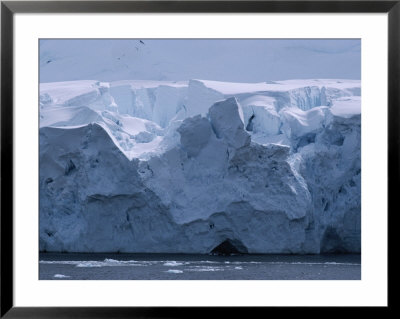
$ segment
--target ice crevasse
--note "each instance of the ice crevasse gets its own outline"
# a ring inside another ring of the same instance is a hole
[[[82,81],[42,83],[40,89],[40,178],[39,183],[40,205],[40,250],[74,252],[129,252],[208,253],[226,242],[242,253],[296,253],[361,252],[361,227],[360,82],[349,80],[299,80],[262,83],[238,83],[192,80],[187,82],[121,81],[114,82]]]

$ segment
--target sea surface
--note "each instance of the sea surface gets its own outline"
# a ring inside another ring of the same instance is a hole
[[[39,253],[39,280],[46,280],[361,280],[361,255],[350,254],[334,255],[239,255],[225,256],[203,255],[169,254],[106,254],[52,253]]]

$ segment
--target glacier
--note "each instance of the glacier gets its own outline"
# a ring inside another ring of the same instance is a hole
[[[361,84],[359,80],[323,79],[272,81],[256,83],[238,83],[192,79],[188,81],[122,80],[107,82],[92,80],[40,83],[39,174],[39,251],[57,252],[211,253],[224,246],[241,253],[287,253],[310,254],[341,252],[361,253]]]

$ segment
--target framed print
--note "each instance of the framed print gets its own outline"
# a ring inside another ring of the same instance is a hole
[[[189,316],[194,311],[212,311],[221,316],[228,306],[244,312],[249,307],[289,307],[297,311],[302,307],[389,307],[388,235],[389,213],[395,210],[395,191],[398,185],[399,24],[400,4],[394,1],[32,1],[2,1],[1,6],[1,316],[12,317],[104,317]]]

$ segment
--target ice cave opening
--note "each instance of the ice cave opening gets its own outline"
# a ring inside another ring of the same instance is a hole
[[[223,255],[223,256],[235,254],[244,254],[248,253],[248,251],[241,241],[237,240],[226,239],[214,248],[210,253],[214,255]]]

